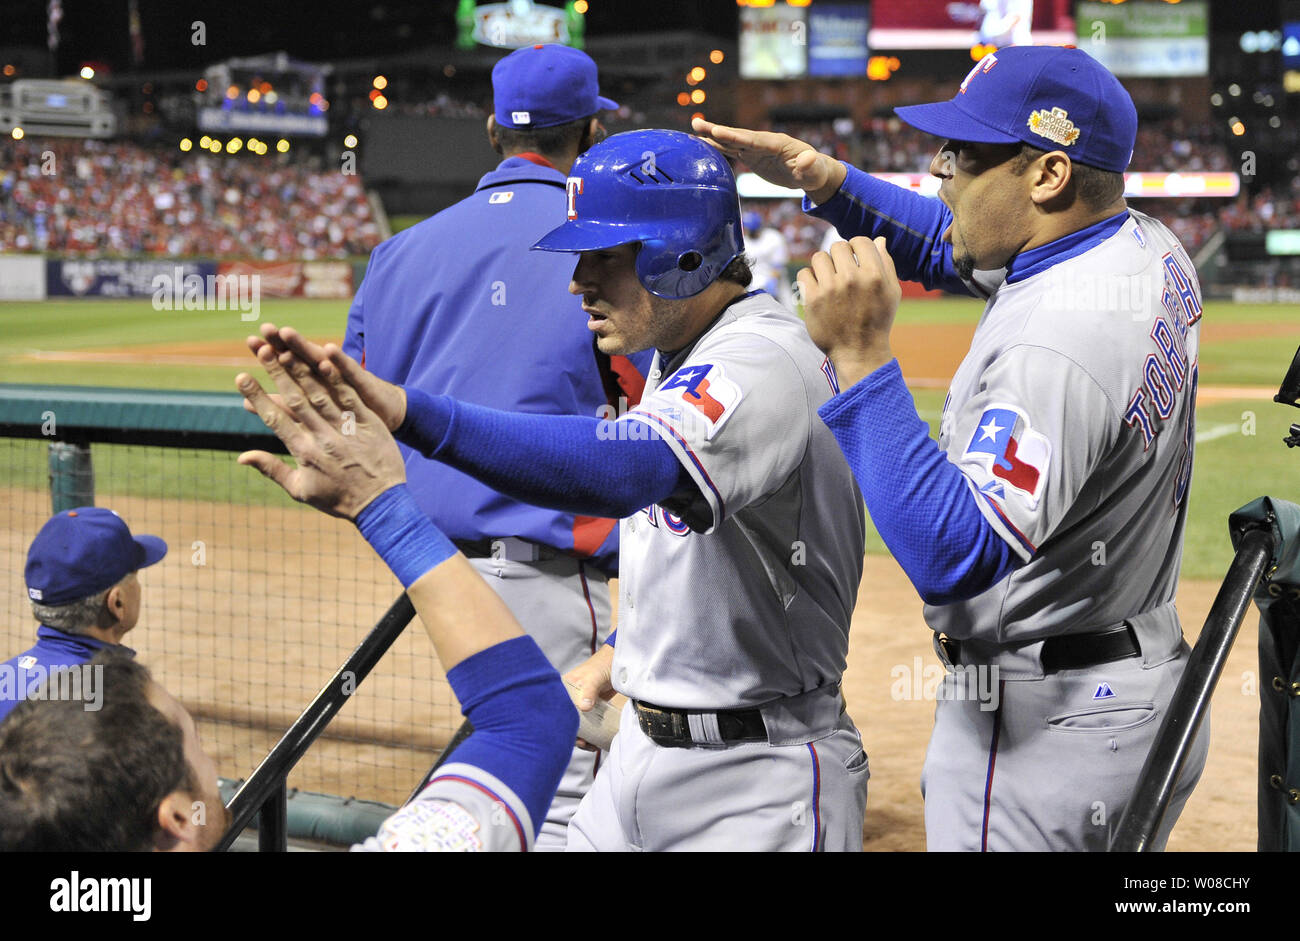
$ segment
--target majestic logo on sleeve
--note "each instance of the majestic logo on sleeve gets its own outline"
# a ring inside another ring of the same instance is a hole
[[[1071,146],[1082,133],[1069,118],[1066,111],[1058,107],[1054,107],[1049,111],[1043,108],[1032,112],[1027,121],[1028,126],[1034,133],[1062,146]]]
[[[1045,481],[1051,454],[1051,443],[1046,437],[1032,430],[1027,416],[1014,407],[997,404],[984,412],[963,456],[963,461],[972,461],[988,469],[997,480],[980,489],[996,497],[1004,496],[1004,485],[1022,496],[1031,510],[1036,509]]]
[[[655,395],[660,398],[662,393],[676,393],[669,397],[674,401],[679,400],[692,408],[695,415],[702,418],[705,428],[705,437],[710,440],[734,410],[742,397],[740,388],[724,376],[722,367],[708,364],[701,364],[682,368],[656,390]]]

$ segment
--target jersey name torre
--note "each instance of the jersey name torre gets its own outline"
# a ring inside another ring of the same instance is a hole
[[[1184,498],[1190,477],[1193,427],[1198,371],[1197,361],[1188,362],[1186,344],[1187,330],[1201,319],[1203,311],[1191,279],[1175,254],[1170,252],[1163,255],[1164,285],[1161,297],[1161,311],[1156,314],[1150,336],[1157,351],[1148,351],[1142,367],[1143,383],[1128,402],[1124,416],[1125,422],[1143,435],[1144,449],[1148,449],[1174,410],[1177,395],[1187,386],[1192,400],[1186,410],[1187,419],[1182,430],[1184,453],[1174,492],[1174,506],[1179,506]]]

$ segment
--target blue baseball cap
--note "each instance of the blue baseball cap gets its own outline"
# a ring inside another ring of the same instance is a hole
[[[1073,162],[1122,173],[1130,162],[1135,144],[1138,120],[1131,96],[1107,69],[1082,50],[1072,46],[1010,46],[985,56],[968,74],[951,101],[895,108],[895,113],[908,124],[930,134],[957,141],[1004,144],[1022,142],[1046,151],[1062,150]]]
[[[167,545],[161,538],[150,535],[133,536],[125,522],[114,511],[94,506],[77,508],[59,513],[45,523],[30,546],[25,569],[25,579],[30,599],[47,605],[60,605],[92,596],[115,585],[131,572],[158,562],[166,555]]]
[[[497,62],[492,73],[495,118],[498,125],[508,128],[532,129],[553,126],[593,115],[602,110],[616,110],[618,103],[599,95],[596,64],[586,53],[574,48],[557,44],[538,44],[515,50]]]

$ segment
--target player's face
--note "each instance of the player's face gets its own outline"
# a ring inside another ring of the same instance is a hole
[[[636,275],[635,264],[638,244],[632,243],[608,249],[582,252],[575,268],[569,288],[571,293],[583,296],[583,310],[589,315],[588,327],[596,336],[598,349],[608,355],[624,355],[655,347],[668,350],[677,348],[679,336],[690,333],[685,305],[653,296],[643,287]]]
[[[1028,240],[1027,224],[1031,205],[1026,189],[1027,176],[1013,173],[1018,145],[986,144],[947,140],[933,160],[929,171],[942,180],[938,196],[953,211],[953,222],[942,237],[953,245],[954,266],[962,277],[969,279],[975,268],[995,270],[1006,265]]]
[[[183,736],[183,752],[199,793],[191,795],[195,804],[191,820],[200,827],[196,849],[206,851],[218,843],[228,827],[229,815],[219,793],[217,768],[212,758],[206,754],[200,742],[194,721],[183,705],[156,682],[149,689],[149,700],[171,723],[181,729]]]

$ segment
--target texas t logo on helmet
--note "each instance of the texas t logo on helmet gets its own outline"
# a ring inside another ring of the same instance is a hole
[[[568,204],[567,221],[547,234],[532,247],[539,250],[565,252],[602,250],[633,243],[640,244],[635,265],[638,279],[648,292],[663,298],[678,299],[694,296],[712,284],[743,250],[740,209],[734,174],[719,150],[687,133],[662,130],[640,130],[614,135],[577,157],[567,184]],[[583,195],[583,213],[579,218],[576,196]]]
[[[579,177],[569,176],[566,182],[567,201],[567,219],[572,220],[577,219],[576,204],[576,196],[582,193],[583,189],[583,180]]]

